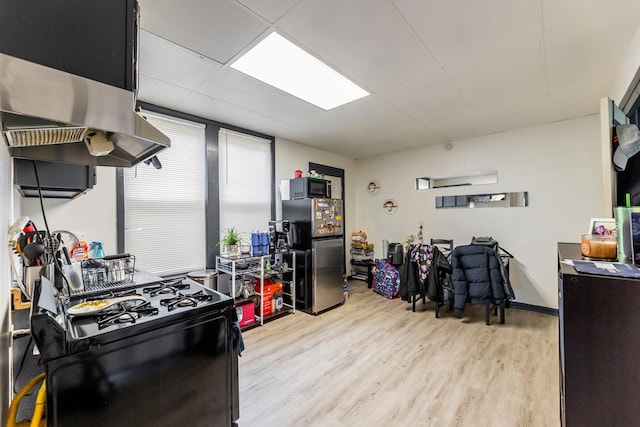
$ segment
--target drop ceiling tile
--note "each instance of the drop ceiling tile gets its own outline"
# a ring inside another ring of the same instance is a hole
[[[455,83],[472,102],[491,93],[500,94],[502,88],[511,87],[512,82],[519,85],[534,78],[533,84],[539,86],[543,65],[543,52],[541,52],[541,37],[542,33],[539,6],[537,10],[533,2],[514,2],[507,0],[498,1],[496,7],[488,8],[483,4],[456,0],[458,13],[446,13],[444,8],[454,7],[450,3],[422,2],[395,0],[399,8],[425,44],[433,54],[445,73],[452,77]]]
[[[430,64],[435,70],[437,66],[390,1],[353,0],[349,1],[335,0],[319,1],[303,1],[278,22],[278,29],[282,30],[288,38],[370,92],[375,92],[388,81],[402,81],[425,67],[425,63]]]
[[[405,0],[392,0],[413,29],[439,62],[461,55],[474,55],[496,50],[506,41],[514,37],[535,36],[541,32],[541,8],[538,1],[493,0],[490,6],[482,2],[472,2],[465,0],[454,0],[445,2]]]
[[[599,114],[600,105],[598,100],[607,95],[603,95],[596,89],[589,90],[584,89],[573,91],[565,91],[548,95],[545,100],[545,107],[547,118],[549,122],[585,116],[595,114]]]
[[[203,102],[210,114],[217,116],[213,119],[242,127],[246,129],[256,130],[280,138],[299,143],[318,149],[353,158],[357,158],[357,152],[353,152],[350,148],[352,144],[348,143],[335,133],[325,129],[319,134],[316,129],[305,128],[294,124],[279,121],[273,118],[266,117],[261,114],[249,113],[239,107],[226,105],[216,100],[199,100],[195,102]],[[193,94],[193,99],[202,95]]]
[[[271,117],[244,107],[232,104],[198,93],[191,93],[177,105],[180,111],[228,124],[263,133],[269,135],[286,138],[296,126],[288,122],[279,120],[277,117]],[[305,142],[304,134],[311,134],[313,133],[306,129],[297,134],[303,137],[297,141]]]
[[[299,120],[294,122],[294,124],[303,128],[315,130],[317,133],[331,135],[339,135],[336,139],[344,143],[359,142],[364,142],[372,140],[376,140],[379,136],[365,128],[362,127],[357,124],[348,121],[338,116],[330,114],[326,114],[307,120]]]
[[[269,123],[271,119],[249,110],[214,99],[198,93],[192,93],[183,99],[177,106],[181,111],[224,123],[247,128],[247,129],[264,132],[265,124]]]
[[[613,0],[606,2],[595,0],[586,0],[577,7],[570,1],[543,1],[544,8],[545,48],[547,55],[550,93],[554,94],[560,92],[582,90],[591,91],[594,84],[600,91],[604,97],[613,84],[618,70],[627,52],[628,42],[638,27],[638,17],[640,13],[640,2],[633,0]]]
[[[263,0],[236,0],[240,3],[244,5],[258,15],[270,22],[274,23],[284,15],[288,11],[296,5],[301,0],[271,0],[267,2]]]
[[[232,69],[223,69],[199,88],[198,92],[220,101],[270,117],[274,110],[284,114],[279,117],[279,123],[283,122],[322,136],[326,142],[330,140],[331,135],[339,134],[341,139],[340,144],[351,144],[357,141],[362,141],[399,144],[398,140],[415,146],[436,139],[441,140],[419,122],[409,117],[404,117],[402,113],[374,94],[327,112],[244,75]]]
[[[190,91],[181,87],[143,75],[139,75],[139,79],[138,100],[167,108],[174,109],[180,101],[190,94]]]
[[[219,63],[188,50],[162,38],[145,31],[141,31],[140,41],[139,70],[140,74],[173,84],[191,90],[195,89],[209,77],[223,66]]]
[[[198,114],[210,119],[298,142],[326,150],[326,144],[333,144],[337,147],[342,146],[344,150],[334,151],[336,153],[346,155],[345,149],[348,138],[342,135],[342,130],[337,134],[337,127],[349,128],[349,125],[340,120],[334,119],[334,123],[329,128],[326,119],[322,124],[312,121],[305,123],[294,123],[287,121],[282,121],[276,117],[271,117],[244,107],[232,104],[194,92],[180,102],[177,108],[192,115],[206,110],[206,115]]]
[[[605,91],[603,97],[612,85],[614,76],[611,72],[612,63],[623,61],[620,53],[611,48],[611,41],[594,34],[580,34],[562,29],[545,31],[545,40],[547,56],[547,67],[550,93],[578,90],[594,85],[598,86]]]
[[[625,29],[631,32],[636,28],[640,11],[640,3],[636,0],[582,0],[578,3],[568,0],[541,0],[544,26],[545,30],[550,29],[569,28],[587,33],[592,29],[599,27],[603,29]]]
[[[181,1],[169,0],[140,0],[140,16],[141,28],[145,30],[216,61],[225,64],[269,27],[268,23],[245,7],[232,0],[185,0]]]
[[[270,116],[277,112],[283,121],[293,122],[297,120],[312,119],[323,113],[322,109],[299,99],[280,90],[259,81],[231,68],[225,68],[210,78],[197,89],[199,93],[219,100]]]
[[[408,116],[429,128],[442,135],[447,135],[446,128],[448,123],[462,111],[471,107],[469,101],[465,98],[460,89],[456,86],[451,78],[443,74],[426,79],[422,75],[417,74],[404,82],[400,82],[381,91],[378,95]]]
[[[486,104],[481,108],[464,111],[458,118],[460,122],[467,126],[462,128],[452,127],[450,133],[452,139],[462,139],[471,138],[476,136],[487,135],[504,131],[528,127],[548,122],[548,118],[543,112],[549,101],[545,95],[539,95],[535,96],[518,98],[514,97],[513,102],[505,102],[499,103],[495,102]]]
[[[532,38],[526,36],[522,38],[516,37],[512,38],[509,43],[504,42],[500,49],[469,56],[451,57],[447,59],[446,69],[448,73],[470,103],[473,109],[482,109],[487,103],[496,102],[508,102],[517,97],[522,98],[545,94],[547,90],[544,58],[540,50],[541,42],[538,37]]]
[[[370,96],[353,103],[347,104],[332,111],[332,113],[374,134],[377,140],[385,141],[391,144],[422,145],[443,142],[443,137],[432,130],[422,120],[417,120],[398,109],[386,101],[376,96]]]
[[[357,158],[443,141],[468,138],[595,113],[602,92],[610,89],[633,35],[637,31],[640,3],[636,0],[587,0],[578,3],[574,0],[495,1],[489,6],[464,0],[437,2],[433,0],[275,0],[268,2],[257,0],[187,0],[183,2],[164,0],[141,0],[142,29],[154,34],[142,35],[140,98],[146,101]],[[272,27],[370,91],[369,97],[326,112],[225,67],[226,62],[251,46]],[[167,46],[167,54],[160,39],[165,39],[182,47]]]

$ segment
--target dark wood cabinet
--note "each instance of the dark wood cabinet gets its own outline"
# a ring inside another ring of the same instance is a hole
[[[580,245],[576,243],[558,243],[559,348],[560,352],[560,413],[562,426],[622,426],[637,425],[640,419],[640,280],[594,275],[580,274],[571,266],[560,261],[564,259],[581,259]]]

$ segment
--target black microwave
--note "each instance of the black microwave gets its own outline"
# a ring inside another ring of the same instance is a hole
[[[290,179],[290,199],[317,198],[331,198],[331,182],[327,180],[316,178],[305,177],[301,178]]]

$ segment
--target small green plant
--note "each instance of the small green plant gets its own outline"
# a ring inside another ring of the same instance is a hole
[[[230,228],[226,229],[225,234],[223,238],[220,242],[221,245],[227,248],[229,248],[234,245],[242,244],[243,240],[240,234],[234,226]]]

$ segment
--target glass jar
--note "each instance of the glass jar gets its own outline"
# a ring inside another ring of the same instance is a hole
[[[581,251],[583,256],[588,258],[610,260],[617,260],[617,240],[616,236],[590,234],[582,235],[581,244]]]

